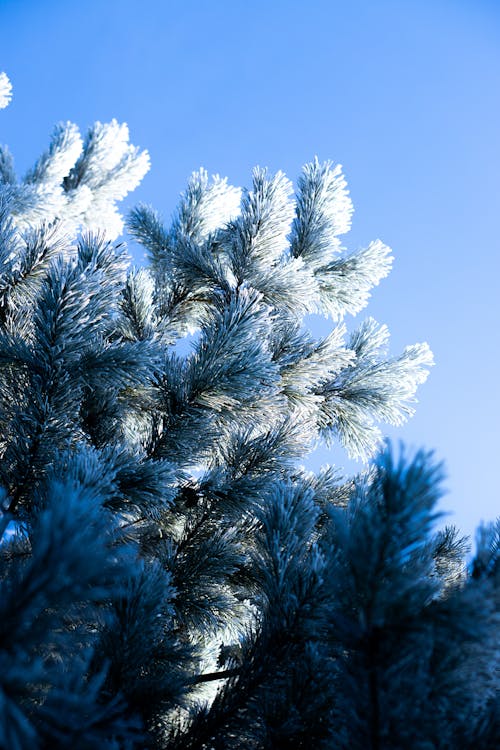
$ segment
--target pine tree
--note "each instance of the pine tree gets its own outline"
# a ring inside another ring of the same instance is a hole
[[[339,240],[350,228],[352,206],[340,168],[314,161],[303,169],[295,195],[286,176],[255,169],[251,190],[242,192],[202,170],[192,176],[169,229],[152,209],[141,205],[128,216],[128,232],[148,251],[148,267],[132,269],[124,244],[115,242],[124,224],[115,204],[140,181],[149,165],[148,154],[129,145],[127,128],[115,122],[95,125],[84,140],[71,123],[56,127],[49,149],[20,183],[7,148],[0,151],[0,483],[2,494],[0,562],[0,746],[3,750],[240,748],[491,749],[499,745],[499,658],[500,522],[480,529],[475,557],[466,565],[467,543],[452,526],[435,532],[442,469],[423,451],[409,458],[383,446],[378,422],[399,424],[410,415],[417,385],[424,381],[433,356],[426,344],[412,345],[396,358],[387,356],[388,330],[369,318],[348,335],[343,318],[364,308],[371,288],[390,271],[391,251],[379,241],[348,255]],[[358,476],[347,480],[329,466],[314,475],[299,465],[316,444],[338,440],[350,456],[372,461]],[[320,312],[333,321],[332,333],[318,342],[307,329],[308,314]],[[0,107],[9,103],[11,84],[0,75]]]

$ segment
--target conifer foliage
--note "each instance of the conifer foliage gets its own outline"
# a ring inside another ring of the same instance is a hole
[[[124,244],[114,243],[124,224],[115,204],[140,181],[149,165],[148,155],[129,144],[127,128],[115,122],[95,125],[84,140],[72,123],[57,127],[49,148],[20,183],[7,148],[0,150],[0,590],[0,749],[5,750],[167,750],[223,748],[427,749],[469,748],[491,750],[499,745],[499,523],[481,528],[474,562],[465,566],[466,542],[453,527],[434,531],[441,470],[427,453],[407,457],[382,447],[379,423],[399,424],[411,415],[416,387],[424,381],[433,358],[426,344],[410,345],[399,357],[387,355],[388,330],[369,318],[348,333],[344,318],[364,308],[371,290],[390,270],[391,252],[380,240],[353,254],[345,253],[340,239],[350,228],[352,206],[340,168],[314,161],[304,168],[295,192],[286,176],[255,169],[251,189],[241,191],[201,171],[192,176],[169,228],[152,208],[139,205],[128,218],[128,233],[147,250],[148,266],[132,269]],[[350,456],[372,461],[358,477],[346,480],[330,466],[313,475],[299,464],[318,441],[340,441]],[[322,313],[333,321],[330,335],[317,341],[306,327],[310,313]],[[10,82],[0,75],[0,107],[10,102]]]

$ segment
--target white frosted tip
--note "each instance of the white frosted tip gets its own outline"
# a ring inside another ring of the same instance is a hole
[[[9,103],[11,99],[12,95],[12,86],[10,81],[7,75],[3,71],[0,75],[0,108],[5,108]]]

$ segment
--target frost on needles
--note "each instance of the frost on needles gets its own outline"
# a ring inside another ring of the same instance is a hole
[[[340,239],[350,228],[352,206],[340,167],[315,161],[305,166],[295,191],[285,175],[256,168],[251,189],[242,191],[202,170],[193,175],[169,227],[150,207],[139,206],[128,217],[128,233],[147,250],[148,266],[133,269],[123,243],[113,243],[124,225],[116,204],[138,183],[150,164],[146,153],[129,144],[126,125],[97,123],[83,140],[74,124],[58,125],[48,150],[19,183],[7,148],[0,150],[0,531],[0,748],[7,750],[152,750],[269,748],[490,750],[499,744],[498,613],[500,524],[481,527],[475,558],[466,566],[467,541],[452,527],[435,531],[441,470],[427,453],[409,457],[382,447],[381,423],[399,424],[412,414],[417,386],[424,381],[433,358],[426,344],[411,345],[399,356],[388,355],[388,329],[369,318],[348,330],[344,319],[365,307],[372,288],[390,271],[391,252],[380,240],[355,253],[346,253]],[[349,479],[330,466],[313,475],[300,465],[319,441],[341,441],[349,455],[371,461],[359,476]],[[320,312],[332,320],[331,334],[317,341],[307,328],[308,314]],[[11,89],[6,75],[0,75],[0,107],[9,103]],[[194,333],[189,354],[175,344]]]

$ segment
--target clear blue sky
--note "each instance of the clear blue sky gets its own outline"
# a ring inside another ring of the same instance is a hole
[[[95,120],[118,119],[129,123],[133,143],[149,148],[153,168],[127,204],[147,200],[169,217],[191,171],[201,166],[229,177],[232,184],[248,184],[251,167],[258,164],[284,170],[292,179],[313,155],[343,163],[355,208],[353,228],[345,240],[351,250],[379,237],[394,248],[395,262],[391,275],[376,289],[366,312],[390,327],[394,354],[410,343],[428,339],[437,363],[419,394],[417,414],[404,428],[390,433],[411,445],[432,448],[447,464],[449,492],[442,505],[456,512],[449,518],[470,534],[479,521],[500,514],[497,484],[500,412],[499,296],[500,54],[500,3],[496,0],[308,0],[199,1],[65,0],[0,0],[0,68],[10,76],[14,87],[14,102],[0,114],[0,141],[9,144],[22,174],[46,146],[55,122],[70,119],[85,129]]]

